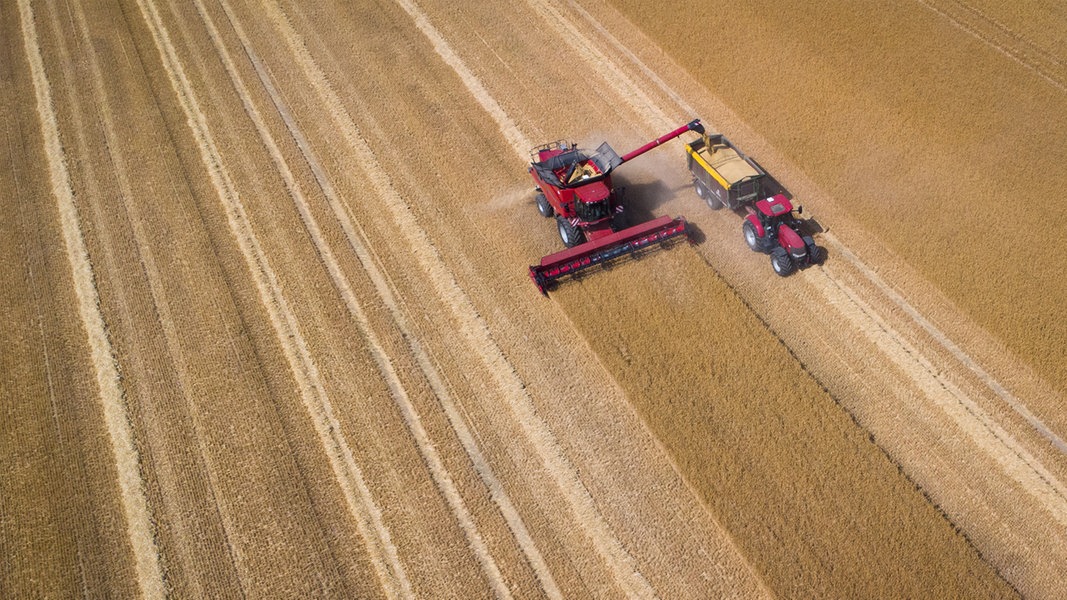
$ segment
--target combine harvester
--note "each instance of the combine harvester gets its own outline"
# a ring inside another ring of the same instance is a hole
[[[561,140],[532,149],[529,172],[538,188],[536,200],[539,212],[546,218],[555,216],[560,237],[567,249],[542,258],[539,265],[529,267],[530,276],[541,293],[547,295],[549,287],[554,281],[596,265],[603,265],[656,243],[688,234],[685,218],[664,216],[632,227],[626,227],[626,219],[620,193],[613,189],[610,175],[615,168],[688,131],[704,134],[704,129],[699,120],[695,120],[620,157],[606,141],[591,155]]]
[[[780,276],[787,276],[797,268],[821,262],[823,253],[806,230],[805,221],[793,215],[793,206],[787,197],[780,193],[764,198],[764,185],[768,178],[766,173],[751,159],[740,152],[721,134],[703,134],[701,138],[686,145],[688,168],[692,174],[695,191],[714,210],[720,209],[724,206],[736,211],[743,210],[745,214],[742,226],[744,240],[754,252],[769,253],[773,269]],[[798,207],[797,212],[802,214],[802,208]]]

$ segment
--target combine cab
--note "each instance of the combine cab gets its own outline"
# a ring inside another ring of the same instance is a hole
[[[627,228],[626,216],[620,196],[612,187],[611,172],[620,165],[688,131],[704,134],[704,129],[699,120],[695,120],[620,157],[607,143],[602,143],[593,155],[561,140],[538,147],[532,151],[530,173],[538,189],[536,200],[539,212],[546,218],[555,217],[560,238],[568,249],[542,258],[539,265],[530,267],[530,276],[539,290],[545,295],[553,281],[593,266],[604,264],[646,247],[688,234],[686,222],[682,217],[663,217]]]

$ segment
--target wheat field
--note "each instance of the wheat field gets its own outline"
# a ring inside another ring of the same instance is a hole
[[[984,225],[977,210],[943,211],[965,181],[976,207],[1061,176],[1034,148],[1059,141],[1045,114],[1061,101],[1055,32],[1028,25],[1027,14],[1057,23],[1052,9],[923,2],[850,11],[822,7],[803,14],[753,5],[534,0],[495,7],[428,1],[18,0],[0,7],[0,340],[0,597],[739,597],[1056,597],[1067,556],[1067,451],[1061,365],[1049,357],[1065,335],[1031,277],[1060,285],[1032,247],[1010,243],[951,245]],[[561,247],[552,222],[538,215],[527,170],[530,147],[560,138],[624,152],[697,117],[751,154],[821,222],[828,261],[782,280],[743,245],[738,215],[711,211],[693,194],[679,140],[618,169],[632,218],[683,214],[693,226],[691,240],[562,283],[544,299],[528,281],[527,266]],[[955,93],[971,98],[968,135],[930,113]],[[962,87],[976,71],[1014,82],[994,94]],[[732,44],[683,43],[693,25],[727,33]],[[892,191],[910,181],[923,189],[922,197]],[[994,134],[1007,153],[981,153]],[[1024,230],[1040,218],[1029,212],[1014,223]],[[765,95],[769,77],[790,93]],[[953,57],[984,62],[952,71]]]

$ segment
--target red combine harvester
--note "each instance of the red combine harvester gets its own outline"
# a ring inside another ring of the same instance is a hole
[[[689,131],[705,133],[699,118],[620,157],[606,141],[591,155],[561,140],[532,149],[529,172],[538,188],[536,200],[539,211],[545,218],[555,216],[560,237],[568,249],[542,258],[539,265],[530,267],[530,276],[540,292],[547,295],[549,285],[554,281],[593,266],[604,264],[659,242],[688,234],[685,218],[664,216],[632,227],[626,227],[626,219],[620,195],[613,189],[610,174],[616,167],[648,151]]]

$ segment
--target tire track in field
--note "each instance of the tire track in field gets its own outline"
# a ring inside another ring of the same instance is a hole
[[[261,114],[251,99],[251,95],[202,0],[193,0],[196,8],[235,88],[262,141],[283,179],[322,261],[350,313],[362,331],[377,367],[408,427],[439,491],[449,504],[455,518],[463,530],[474,553],[496,595],[501,598],[511,598],[511,592],[475,524],[474,519],[437,451],[389,356],[371,325],[365,310],[359,301],[312,213],[307,199]],[[274,106],[312,169],[320,188],[337,214],[340,203],[331,183],[325,178],[321,165],[270,78],[229,4],[220,0],[220,5]],[[377,286],[383,286],[385,281],[365,250],[356,253]],[[401,328],[402,333],[413,344],[417,344],[410,331]],[[477,455],[481,452],[476,448],[466,448],[469,455]],[[363,249],[359,239],[352,237],[351,243]],[[490,472],[482,478],[496,479]],[[347,236],[351,227],[345,227]]]
[[[583,530],[611,571],[617,583],[630,597],[655,597],[655,592],[637,568],[634,560],[610,530],[591,496],[545,421],[538,415],[524,383],[492,337],[487,325],[458,283],[408,205],[395,188],[338,95],[276,3],[269,2],[268,9],[301,66],[368,177],[374,191],[385,204],[397,226],[396,230],[408,243],[427,277],[460,325],[460,334],[484,365],[532,447],[536,449],[547,473],[552,477],[574,516],[574,523]],[[480,82],[463,63],[418,7],[407,0],[397,0],[445,62],[455,70],[474,97],[496,121],[509,144],[524,161],[528,157],[529,142]]]
[[[1031,52],[1038,55],[1040,59],[1062,69],[1065,67],[1064,62],[1054,54],[1043,49],[1035,43],[1025,36],[1012,29],[1004,23],[993,17],[988,16],[986,12],[962,0],[954,0],[956,4],[966,11],[971,13],[991,26],[1017,42]]]
[[[675,127],[677,123],[658,107],[656,102],[621,69],[617,63],[599,50],[557,7],[551,0],[527,0],[530,7],[547,21],[549,25],[556,29],[562,39],[576,51],[588,64],[591,72],[595,73],[638,115],[657,130],[664,130]]]
[[[959,361],[979,378],[983,384],[998,396],[1062,453],[1067,454],[1067,443],[1027,408],[1025,404],[1002,385],[945,334],[895,291],[872,269],[865,264],[830,232],[826,232],[821,236],[835,248],[835,255],[844,256],[855,268],[872,283],[888,298]]]
[[[1067,453],[1067,444],[1027,409],[1025,405],[979,365],[946,335],[924,317],[902,297],[896,293],[867,265],[830,232],[825,232],[819,237],[830,243],[837,254],[847,259],[850,264],[880,290],[888,301],[900,308],[917,325],[927,332],[965,367],[976,375],[996,395],[1024,418],[1043,436],[1061,451]],[[823,293],[833,293],[829,285],[844,286],[843,282],[828,269],[819,268],[829,279],[821,285]],[[918,360],[903,370],[912,376],[925,370],[922,365],[931,362],[920,353],[916,353]],[[673,98],[678,96],[661,78],[651,78],[652,83],[660,87],[664,93]],[[641,72],[652,73],[651,69],[631,52],[626,55]],[[1036,460],[1035,473],[1041,479],[1047,471]],[[598,30],[607,30],[586,12],[588,21]],[[626,79],[628,93],[635,93],[641,89]],[[896,332],[895,337],[899,343],[906,344],[902,336]],[[1009,438],[1009,445],[1018,445],[1014,438]],[[868,317],[873,319],[875,314],[872,309]],[[689,106],[683,103],[678,106],[683,109]],[[597,59],[587,57],[591,64]],[[915,0],[922,3],[927,0]],[[646,121],[651,125],[656,125],[650,121]],[[968,398],[967,403],[974,402]]]
[[[1057,74],[1055,70],[1062,70],[1062,63],[1038,49],[1027,40],[1013,31],[995,21],[988,18],[981,12],[962,2],[955,3],[985,23],[976,24],[967,21],[943,5],[939,7],[937,3],[926,0],[915,0],[918,4],[948,20],[951,25],[972,36],[989,47],[1034,73],[1061,91],[1067,93],[1067,79],[1061,74]],[[995,30],[991,33],[990,29],[1000,29],[1015,41],[998,41]],[[1037,52],[1028,54],[1023,47],[1028,46]],[[1050,67],[1048,63],[1052,63],[1060,68]],[[1039,57],[1034,58],[1033,53],[1038,53]]]
[[[164,69],[194,137],[201,159],[227,215],[227,222],[246,263],[297,385],[299,393],[312,421],[360,533],[364,539],[371,562],[384,591],[391,597],[413,598],[412,589],[382,516],[365,481],[337,420],[316,366],[294,316],[285,299],[278,281],[255,235],[234,184],[221,160],[205,118],[156,8],[149,0],[136,0],[160,55]]]
[[[988,414],[946,377],[913,345],[909,343],[851,288],[829,273],[829,267],[808,276],[808,281],[825,276],[826,284],[816,286],[830,304],[903,372],[907,375],[922,393],[939,407],[986,454],[992,457],[1006,474],[1016,481],[1063,526],[1067,528],[1067,488]]]
[[[167,351],[172,358],[177,376],[178,391],[185,404],[185,409],[193,425],[193,433],[200,459],[208,476],[210,499],[222,527],[227,555],[238,576],[239,586],[249,576],[232,542],[234,538],[233,519],[218,498],[218,470],[204,441],[203,427],[190,392],[189,371],[162,283],[163,278],[155,260],[137,203],[121,147],[122,143],[116,131],[112,110],[103,83],[105,77],[93,45],[90,30],[81,3],[75,0],[69,4],[82,43],[89,50],[85,53],[91,72],[91,84],[100,122],[105,138],[107,156],[119,186],[119,196],[133,232],[140,265],[148,282],[157,321],[164,335]]]
[[[60,139],[51,93],[38,42],[34,13],[29,0],[18,0],[25,52],[30,65],[36,98],[38,118],[43,136],[53,195],[56,201],[82,323],[86,331],[94,371],[117,472],[121,498],[140,592],[145,598],[163,598],[167,588],[159,550],[156,543],[150,510],[147,502],[138,454],[116,362],[99,305],[100,301],[91,264],[82,234],[65,155]]]
[[[673,90],[650,68],[641,61],[635,54],[587,11],[574,0],[570,0],[569,8],[580,15],[605,39],[609,42],[612,47],[626,56],[643,74],[672,99],[681,109],[685,115],[697,115],[697,111],[678,94]]]

